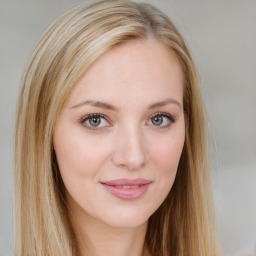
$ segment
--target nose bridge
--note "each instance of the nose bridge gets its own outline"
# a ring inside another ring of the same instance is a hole
[[[145,139],[141,128],[134,125],[129,125],[119,130],[117,142],[113,158],[116,165],[128,168],[130,170],[135,170],[143,166],[146,160],[146,156]]]

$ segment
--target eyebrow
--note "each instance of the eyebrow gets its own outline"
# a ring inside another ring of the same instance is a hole
[[[118,111],[118,108],[111,104],[105,102],[99,101],[89,100],[85,100],[87,101],[83,101],[71,107],[73,110],[73,108],[77,108],[82,106],[85,105],[89,105],[94,106],[99,108],[111,110]]]
[[[170,98],[167,99],[163,101],[157,102],[150,105],[149,105],[148,109],[153,109],[159,107],[165,106],[169,104],[173,104],[177,105],[181,110],[182,108],[181,103],[178,101],[174,99]]]
[[[116,111],[118,111],[118,108],[115,106],[111,104],[105,102],[92,100],[85,100],[71,107],[71,109],[77,108],[82,106],[85,105],[89,105],[100,108],[105,109]],[[148,108],[149,109],[153,109],[159,107],[165,106],[169,104],[173,104],[177,105],[181,110],[182,108],[181,103],[175,99],[169,98],[163,101],[157,102],[149,105]]]

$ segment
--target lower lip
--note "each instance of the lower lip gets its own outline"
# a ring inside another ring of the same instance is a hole
[[[150,183],[142,185],[136,188],[123,188],[109,185],[103,184],[102,184],[111,194],[120,199],[129,200],[137,199],[138,198],[145,194],[149,187]]]

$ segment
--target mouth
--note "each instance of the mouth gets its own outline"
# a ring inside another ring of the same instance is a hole
[[[130,189],[138,188],[139,186],[143,186],[141,185],[130,185],[132,186],[128,185],[124,185],[120,186],[121,185],[115,185],[117,186],[113,186],[117,188]]]
[[[101,183],[106,190],[112,195],[120,199],[126,200],[130,200],[137,199],[143,196],[147,191],[152,182],[152,181],[144,179],[117,179],[119,180],[114,180],[110,181],[102,182]]]

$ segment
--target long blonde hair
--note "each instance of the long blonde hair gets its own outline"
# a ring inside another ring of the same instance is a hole
[[[23,75],[18,100],[14,139],[14,154],[15,166],[14,177],[15,199],[15,256],[77,255],[77,242],[69,221],[63,193],[63,185],[58,170],[52,144],[52,137],[56,120],[72,88],[82,74],[91,66],[94,61],[111,48],[128,40],[154,38],[168,47],[177,57],[183,70],[184,80],[184,109],[186,129],[185,143],[178,169],[176,179],[170,193],[157,211],[150,217],[146,237],[146,243],[152,255],[157,256],[207,256],[219,255],[215,228],[214,211],[212,205],[208,168],[206,131],[205,127],[204,110],[195,67],[190,54],[183,39],[169,18],[151,5],[142,3],[135,3],[128,0],[94,0],[72,9],[59,18],[44,34],[33,51]]]

